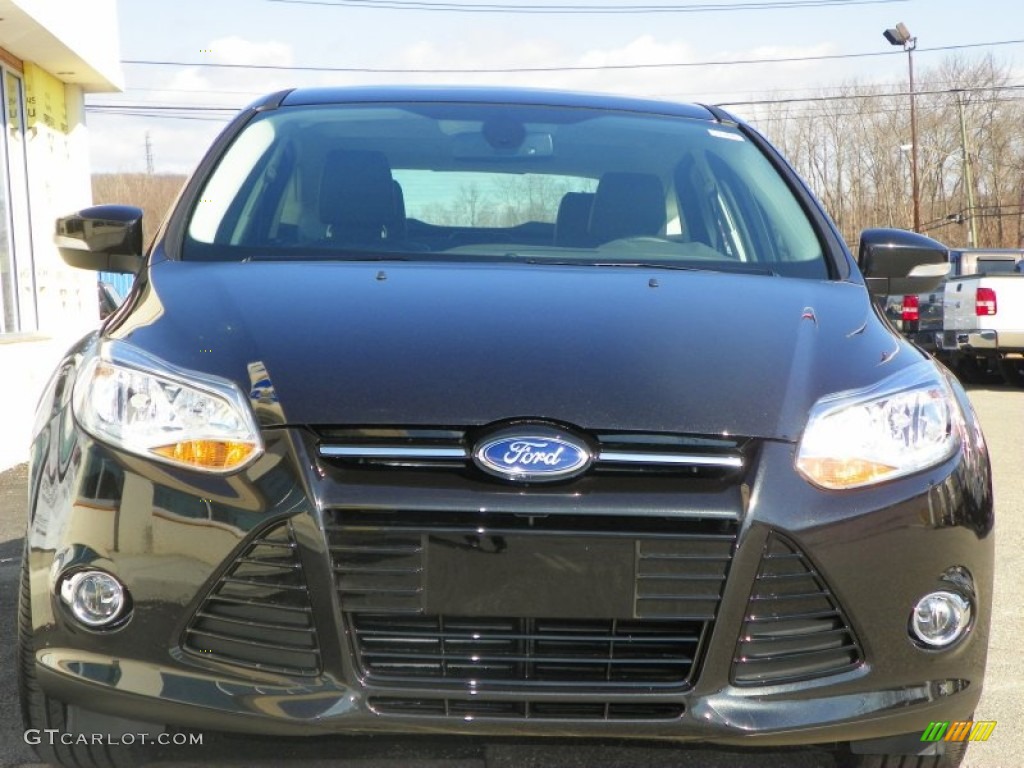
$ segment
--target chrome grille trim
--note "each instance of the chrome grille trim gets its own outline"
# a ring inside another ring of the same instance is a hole
[[[354,444],[331,444],[325,445],[321,444],[319,448],[320,455],[327,458],[360,459],[383,459],[432,460],[465,460],[469,458],[469,454],[466,449],[459,447],[395,446],[373,446]]]
[[[601,450],[598,454],[597,461],[610,463],[629,464],[661,465],[672,466],[676,465],[729,468],[738,469],[744,467],[744,461],[742,457],[737,455],[703,455],[688,453],[682,454],[654,452],[630,452]]]
[[[747,461],[741,452],[717,446],[708,448],[707,452],[696,451],[689,445],[686,450],[665,440],[661,435],[640,436],[632,435],[627,439],[614,435],[597,435],[598,448],[594,457],[595,467],[641,470],[645,467],[673,469],[743,470]],[[460,433],[460,438],[447,440],[445,444],[438,444],[435,437],[410,437],[401,442],[385,442],[362,440],[346,441],[327,435],[322,437],[317,446],[318,455],[327,459],[400,466],[418,464],[441,467],[468,466],[472,455],[465,434]]]

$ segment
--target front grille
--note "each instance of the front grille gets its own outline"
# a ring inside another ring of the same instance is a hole
[[[320,657],[307,586],[289,523],[282,523],[262,533],[249,544],[220,577],[188,624],[182,641],[184,650],[201,658],[267,671],[306,676],[318,674],[320,667]]]
[[[369,699],[369,708],[380,714],[418,717],[451,717],[463,720],[489,719],[574,720],[656,720],[660,721],[679,719],[684,712],[684,706],[674,703],[660,703],[561,701],[522,701],[481,699],[477,697],[468,700],[447,698],[440,699],[376,696]]]
[[[821,575],[796,545],[774,532],[767,540],[760,567],[748,604],[747,613],[733,665],[733,681],[740,685],[761,685],[791,682],[836,674],[854,668],[862,661],[861,649],[840,606]]]
[[[588,435],[594,449],[593,473],[662,474],[685,478],[720,479],[739,477],[748,462],[753,448],[752,441],[745,439],[663,433],[598,432]],[[472,466],[472,448],[487,430],[413,427],[314,427],[319,454],[326,459],[348,465],[373,468],[421,468],[470,470]]]
[[[554,686],[598,689],[681,688],[691,682],[714,621],[736,538],[736,522],[550,515],[544,516],[428,512],[370,512],[333,510],[326,514],[326,526],[338,593],[362,672],[369,682],[386,685],[488,686],[507,690]]]
[[[686,682],[701,642],[702,622],[682,622],[426,617],[400,617],[392,615],[352,614],[351,620],[357,639],[363,669],[376,680],[499,683],[508,685],[613,686],[679,686]]]

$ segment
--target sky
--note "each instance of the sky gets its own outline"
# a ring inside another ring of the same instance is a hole
[[[815,95],[849,83],[907,86],[907,54],[887,42],[882,32],[901,21],[918,41],[913,57],[917,81],[953,55],[972,61],[989,56],[1012,70],[1010,84],[1024,86],[1024,4],[1016,0],[170,0],[118,0],[125,92],[89,94],[87,102],[93,169],[98,172],[190,172],[233,113],[266,93],[293,86],[404,83],[479,83],[608,92],[670,100],[728,104],[741,117],[755,117],[757,108],[744,102]]]

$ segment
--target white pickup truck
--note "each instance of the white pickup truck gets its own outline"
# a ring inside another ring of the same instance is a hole
[[[1015,272],[1003,274],[976,274],[949,278],[945,285],[943,303],[943,329],[941,337],[942,354],[964,379],[980,378],[991,371],[998,371],[1009,385],[1024,386],[1024,274]]]

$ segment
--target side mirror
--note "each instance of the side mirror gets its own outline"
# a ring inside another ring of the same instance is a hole
[[[126,273],[137,273],[143,262],[142,210],[133,206],[111,205],[101,205],[85,209],[57,220],[55,238],[58,249],[65,262],[74,267],[98,271]]]
[[[866,281],[870,293],[877,296],[928,293],[938,289],[950,271],[949,249],[941,243],[921,234],[899,229],[867,229],[862,232],[858,254],[858,263]]]

